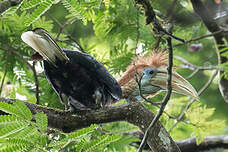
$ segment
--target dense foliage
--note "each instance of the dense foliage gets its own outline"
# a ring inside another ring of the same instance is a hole
[[[56,108],[63,109],[56,94],[47,81],[44,75],[41,63],[31,61],[30,56],[35,52],[20,39],[22,33],[29,30],[37,27],[41,27],[47,30],[55,38],[61,47],[85,52],[91,55],[104,64],[109,71],[118,79],[126,69],[132,59],[138,55],[146,55],[153,51],[160,36],[153,33],[153,24],[146,25],[146,18],[142,7],[131,0],[54,0],[22,0],[18,5],[11,7],[0,15],[0,96],[10,98],[22,100],[33,103],[39,102],[40,105]],[[172,94],[172,98],[169,102],[163,115],[161,121],[171,135],[174,140],[180,140],[192,137],[196,137],[199,144],[205,136],[223,134],[227,134],[227,118],[226,113],[228,106],[224,101],[218,89],[218,82],[219,76],[214,78],[213,75],[218,68],[222,68],[227,71],[224,76],[228,77],[227,64],[219,65],[217,60],[216,47],[212,37],[208,37],[186,43],[179,45],[179,41],[173,39],[174,53],[177,57],[174,60],[175,65],[181,69],[176,70],[185,77],[189,77],[192,72],[197,71],[194,75],[188,79],[195,88],[199,90],[211,79],[212,81],[209,86],[200,97],[200,101],[192,101],[192,99],[180,95]],[[107,124],[95,125],[67,134],[47,128],[47,117],[42,113],[37,113],[34,117],[28,108],[21,101],[17,101],[13,104],[8,104],[0,101],[0,110],[10,114],[10,115],[0,115],[0,151],[53,151],[57,150],[68,151],[135,151],[138,149],[129,145],[139,140],[136,137],[123,135],[123,133],[139,130],[138,128],[127,123],[123,122],[115,122]],[[176,3],[177,11],[175,14],[177,18],[173,25],[173,34],[185,40],[190,40],[208,34],[206,27],[192,13],[191,3],[187,0]],[[171,1],[166,0],[157,2],[151,1],[152,5],[158,14],[167,14],[167,8],[172,5]],[[198,70],[184,63],[178,57],[184,58],[197,67],[215,67],[208,70]],[[189,51],[192,44],[200,44],[204,47],[199,51]],[[148,103],[144,103],[146,107],[155,113],[159,109]],[[163,36],[160,42],[159,49],[166,49],[167,45]],[[152,99],[154,101],[160,101],[165,93],[161,93]],[[183,19],[182,15],[189,17],[189,23]],[[177,119],[181,113],[185,115],[181,120]],[[161,22],[166,20],[161,15],[159,19]],[[191,104],[187,110],[185,107]],[[127,101],[122,101],[118,105]],[[228,57],[227,52],[224,56]]]

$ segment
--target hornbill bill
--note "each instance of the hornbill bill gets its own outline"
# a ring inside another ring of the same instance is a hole
[[[122,95],[122,91],[118,83],[102,64],[95,60],[94,58],[87,54],[76,51],[72,51],[60,48],[53,38],[49,35],[47,31],[41,28],[37,28],[33,30],[23,33],[21,37],[23,41],[31,47],[40,54],[43,60],[45,74],[50,83],[59,96],[61,101],[65,106],[67,110],[73,111],[89,109],[94,109],[102,107],[107,104],[120,99]]]
[[[126,71],[123,75],[118,81],[123,91],[123,98],[125,98],[131,100],[141,100],[145,97],[151,97],[164,90],[165,91],[167,87],[166,88],[167,77],[168,55],[166,51],[153,51],[149,56],[145,57],[139,57],[134,60],[133,61],[131,65],[129,65]],[[193,97],[194,99],[199,100],[198,94],[197,93],[190,83],[181,76],[174,70],[173,69],[172,80],[172,91],[181,94]]]

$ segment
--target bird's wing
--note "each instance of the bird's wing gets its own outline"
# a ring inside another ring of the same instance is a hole
[[[64,51],[70,59],[70,62],[80,64],[85,68],[97,79],[106,86],[107,90],[112,96],[113,98],[117,100],[121,99],[122,95],[122,91],[120,86],[116,80],[107,70],[104,66],[92,57],[90,55],[76,51],[71,51],[63,49]]]

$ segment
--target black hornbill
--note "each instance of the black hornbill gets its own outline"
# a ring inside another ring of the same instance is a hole
[[[87,54],[76,51],[72,51],[60,48],[53,38],[49,35],[47,31],[41,28],[37,28],[33,30],[23,33],[21,37],[24,42],[26,43],[42,56],[44,65],[45,74],[50,83],[59,96],[62,102],[68,110],[72,111],[79,110],[100,108],[109,103],[115,100],[119,100],[122,96],[122,92],[120,87],[118,83],[102,64],[95,60],[94,58]]]

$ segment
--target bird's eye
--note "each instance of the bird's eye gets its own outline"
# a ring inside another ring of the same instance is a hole
[[[148,73],[152,75],[154,72],[155,71],[151,71]]]

